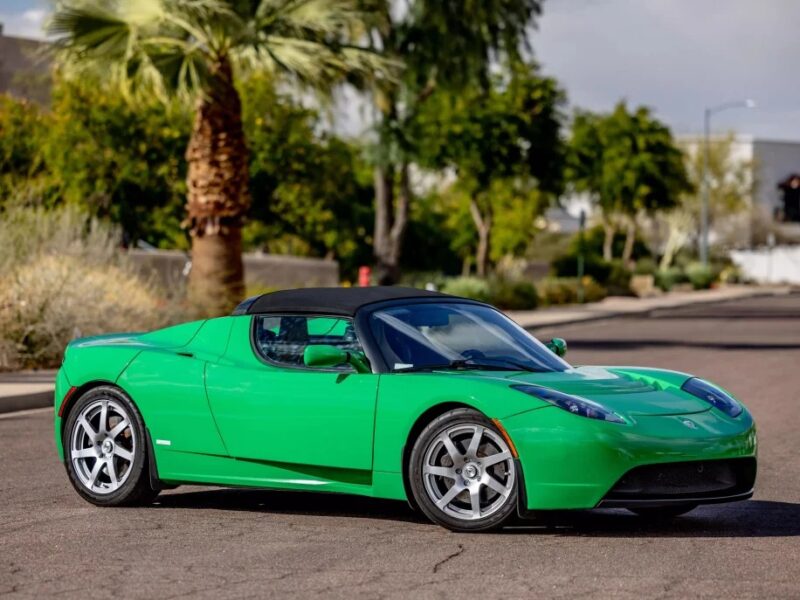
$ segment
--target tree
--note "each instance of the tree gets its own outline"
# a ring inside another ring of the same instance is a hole
[[[39,149],[49,129],[48,119],[38,105],[24,100],[20,100],[4,94],[0,94],[0,208],[10,200],[25,199],[29,196],[37,194],[40,180],[45,171],[40,154]]]
[[[341,276],[353,280],[359,265],[369,263],[371,254],[368,240],[373,216],[371,173],[358,148],[321,128],[319,111],[303,106],[275,88],[274,81],[270,77],[253,76],[239,86],[243,101],[243,122],[250,149],[250,187],[253,199],[249,221],[243,231],[245,247],[259,248],[267,251],[334,258],[339,261]]]
[[[398,81],[377,80],[372,89],[372,98],[378,117],[377,129],[378,139],[374,156],[375,220],[373,238],[377,280],[385,284],[394,283],[399,279],[400,260],[413,192],[409,165],[416,160],[421,145],[409,130],[412,120],[436,90],[464,91],[471,86],[488,87],[490,66],[500,57],[516,59],[527,50],[527,33],[541,13],[541,0],[413,0],[401,5],[387,0],[363,0],[378,7],[370,24],[369,37],[373,46],[388,56],[403,61],[406,66],[404,76]]]
[[[328,89],[345,74],[366,78],[391,66],[376,53],[350,43],[353,34],[358,34],[363,15],[355,9],[354,0],[110,0],[100,3],[89,0],[61,0],[47,29],[54,38],[65,74],[74,76],[85,72],[102,73],[119,85],[124,95],[132,100],[153,95],[166,101],[174,97],[194,106],[194,121],[187,149],[187,217],[184,223],[191,235],[193,264],[189,288],[190,298],[202,314],[218,314],[228,311],[243,295],[243,270],[241,256],[241,227],[250,205],[248,182],[248,151],[242,126],[241,100],[234,82],[253,70],[285,74],[313,89]]]
[[[140,238],[162,247],[188,247],[187,239],[180,227],[185,186],[186,164],[180,153],[185,148],[190,126],[188,116],[182,113],[168,115],[159,103],[144,103],[135,111],[115,93],[104,87],[100,81],[68,82],[56,79],[53,86],[51,108],[44,109],[21,100],[9,98],[0,99],[0,204],[20,204],[50,207],[68,203],[95,217],[108,218],[121,226],[124,238],[132,243]]]
[[[690,189],[680,149],[676,146],[669,128],[653,117],[648,108],[640,107],[631,113],[621,101],[610,114],[596,114],[579,110],[573,121],[567,175],[576,190],[590,194],[601,215],[605,232],[603,254],[604,260],[611,260],[614,235],[621,220],[625,225],[626,241],[622,256],[623,261],[629,262],[635,240],[637,215],[671,208],[676,204],[680,195]]]
[[[712,225],[722,217],[728,218],[732,215],[743,211],[752,195],[755,182],[752,177],[753,166],[752,161],[737,159],[733,151],[734,136],[732,134],[709,145],[708,172],[709,223]],[[703,155],[702,148],[698,143],[694,148],[684,145],[684,153],[686,169],[691,186],[691,190],[681,195],[679,203],[665,217],[669,230],[660,264],[661,269],[670,268],[676,254],[683,248],[698,231],[701,199],[697,192],[701,189],[703,173]]]
[[[108,219],[120,225],[125,240],[133,246],[140,239],[158,247],[187,249],[189,241],[181,226],[186,188],[185,180],[187,167],[182,154],[189,138],[191,118],[187,111],[174,110],[167,112],[159,102],[140,102],[135,108],[99,80],[77,81],[60,80],[54,86],[48,133],[39,150],[47,172],[47,186],[42,191],[42,200],[48,207],[63,203],[79,207],[94,217]]]
[[[492,237],[497,217],[503,218],[513,213],[519,222],[526,214],[528,231],[532,230],[534,220],[560,190],[563,170],[563,145],[560,137],[561,111],[565,98],[554,79],[540,76],[536,65],[516,63],[510,67],[510,77],[495,77],[488,89],[477,88],[454,94],[444,90],[435,92],[416,118],[413,131],[421,142],[420,159],[423,165],[454,171],[456,175],[455,192],[464,195],[477,234],[476,269],[479,276],[487,275],[492,249]]]

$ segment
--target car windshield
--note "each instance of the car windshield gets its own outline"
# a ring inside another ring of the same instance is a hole
[[[541,372],[564,371],[570,366],[526,331],[500,312],[485,305],[452,302],[408,304],[377,310],[370,315],[370,327],[390,369],[396,372],[441,368],[467,368],[501,370],[523,370]]]

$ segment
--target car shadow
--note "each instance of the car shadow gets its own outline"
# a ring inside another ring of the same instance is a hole
[[[198,491],[182,491],[183,487],[164,493],[156,499],[154,506],[165,508],[200,509],[263,512],[282,514],[372,519],[426,523],[424,517],[416,513],[404,502],[341,494],[245,489],[206,489]]]
[[[581,511],[544,511],[535,513],[531,519],[520,520],[498,533],[502,535],[554,535],[600,537],[789,537],[800,536],[800,503],[759,500],[752,500],[738,503],[702,506],[684,516],[664,521],[649,521],[622,509],[605,509]],[[241,489],[207,489],[196,491],[183,491],[179,488],[159,496],[153,507],[180,509],[201,509],[264,512],[279,514],[382,520],[433,525],[423,515],[414,511],[404,502],[338,494]]]
[[[533,520],[508,528],[509,532],[522,533],[537,531],[589,537],[713,537],[727,538],[748,537],[789,537],[800,536],[800,504],[765,500],[751,500],[734,503],[702,506],[682,516],[662,521],[644,519],[623,509],[603,509],[588,511],[556,511],[536,514]]]

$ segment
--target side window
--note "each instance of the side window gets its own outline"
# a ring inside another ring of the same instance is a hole
[[[297,315],[283,315],[279,316],[256,316],[255,340],[257,349],[262,356],[271,362],[292,367],[300,367],[304,366],[303,357],[306,346],[313,344],[324,344],[336,346],[352,352],[362,352],[351,319],[335,317],[316,317]],[[334,368],[344,371],[353,371],[351,365],[343,364]]]

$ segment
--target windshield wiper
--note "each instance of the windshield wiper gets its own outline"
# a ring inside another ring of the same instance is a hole
[[[447,363],[427,365],[422,365],[406,368],[398,369],[394,372],[412,372],[432,370],[443,370],[447,369],[466,370],[490,370],[523,371],[536,372],[534,369],[526,365],[505,359],[480,358],[479,361],[492,361],[496,364],[486,364],[486,362],[479,362],[475,359],[456,359]]]

